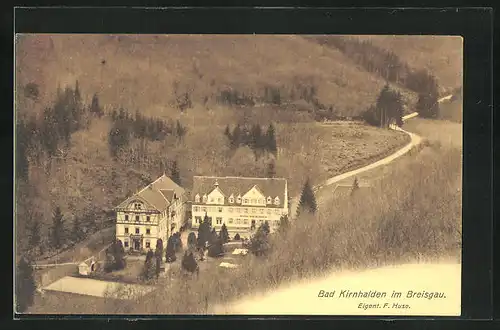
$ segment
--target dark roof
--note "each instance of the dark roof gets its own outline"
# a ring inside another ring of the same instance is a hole
[[[191,194],[192,201],[198,193],[201,197],[205,194],[207,195],[215,189],[215,184],[217,181],[219,190],[226,196],[225,204],[229,205],[229,198],[232,194],[236,200],[239,195],[243,196],[245,194],[255,186],[266,198],[270,196],[274,200],[275,197],[279,197],[281,206],[285,198],[285,192],[287,188],[287,181],[283,178],[258,178],[236,177],[225,177],[203,176],[193,176],[193,188]]]
[[[173,189],[160,189],[160,191],[163,195],[167,201],[171,203],[172,202],[174,197],[174,193],[175,193]]]
[[[138,198],[146,202],[159,211],[164,211],[170,204],[173,198],[174,191],[179,198],[185,193],[183,188],[178,185],[168,177],[164,174],[152,183],[147,186],[137,193],[130,197],[120,204],[117,208],[121,208],[125,207],[134,199]]]

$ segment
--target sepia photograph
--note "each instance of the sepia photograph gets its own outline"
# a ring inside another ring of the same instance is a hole
[[[462,135],[463,37],[457,36],[415,35],[198,34],[19,34],[15,34],[14,159],[14,312],[41,315],[282,315],[461,316],[462,230]]]

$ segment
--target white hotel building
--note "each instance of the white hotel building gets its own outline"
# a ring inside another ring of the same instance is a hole
[[[232,239],[237,232],[241,237],[249,237],[252,232],[267,220],[272,231],[276,229],[282,215],[288,215],[288,202],[287,181],[282,178],[258,178],[193,176],[193,188],[191,193],[192,201],[192,228],[197,229],[206,214],[218,232],[224,223]]]
[[[131,250],[139,251],[150,248],[155,250],[157,239],[162,239],[164,247],[170,234],[177,232],[183,224],[185,213],[185,205],[186,201],[185,190],[164,174],[152,183],[147,186],[137,193],[127,199],[115,208],[116,214],[116,238],[121,240],[126,251]]]

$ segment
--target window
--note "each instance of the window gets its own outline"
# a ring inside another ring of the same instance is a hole
[[[248,213],[248,208],[245,208],[244,211],[244,213]]]
[[[125,240],[124,243],[124,247],[129,247],[129,243],[128,240]]]
[[[217,217],[216,220],[216,224],[221,225],[222,223],[222,217]]]
[[[146,231],[146,235],[150,235],[150,228],[147,228]]]
[[[198,203],[200,202],[200,197],[198,193],[195,197],[195,202]]]
[[[230,214],[231,213],[233,212],[233,208],[229,208],[228,210]]]
[[[140,233],[140,228],[136,227],[135,229],[135,233],[138,234]]]
[[[263,214],[264,214],[264,209],[260,209],[260,213]]]
[[[276,204],[274,205],[279,205],[280,201],[281,200],[277,197],[276,196],[274,203]]]
[[[267,214],[271,215],[269,214],[271,214],[271,209],[267,209]]]
[[[240,208],[237,209],[239,214],[243,213],[242,212],[242,209]]]
[[[253,208],[252,209],[252,213],[255,213],[253,214],[257,213],[257,209]]]
[[[221,199],[219,196],[217,199],[217,203],[220,204],[221,203]]]
[[[214,201],[214,199],[212,198],[210,198],[210,203],[213,203]]]
[[[236,219],[236,224],[240,224],[241,222],[241,220],[240,219]]]
[[[148,248],[149,250],[150,246],[150,241],[146,241],[146,248]]]
[[[229,224],[233,224],[233,218],[229,218],[228,220]]]
[[[271,203],[271,199],[270,195],[267,199],[267,204],[270,204]]]
[[[221,208],[220,206],[218,209],[219,212],[222,212],[223,210],[222,206]]]
[[[244,199],[244,203],[247,204],[249,203],[249,200],[248,199]]]
[[[193,209],[194,212],[198,212],[199,211],[199,207],[198,206],[194,206]]]
[[[280,212],[280,210],[279,209],[275,209],[275,214],[279,214]]]
[[[203,203],[206,203],[207,201],[207,197],[205,194],[203,197]]]
[[[140,217],[136,215],[135,217],[135,221],[138,222],[140,221]]]
[[[127,227],[124,228],[124,233],[127,234],[129,233],[129,228]]]
[[[150,222],[150,216],[147,216],[146,219],[147,222]]]
[[[237,203],[241,203],[241,198],[239,195],[237,198]]]
[[[207,208],[206,207],[202,207],[202,211],[205,212],[207,212]]]
[[[201,223],[202,219],[201,216],[195,216],[195,223],[197,224]]]
[[[135,209],[141,209],[142,207],[140,203],[135,203],[134,206]]]
[[[230,203],[234,203],[234,197],[231,196],[229,199],[229,201]]]
[[[125,215],[125,221],[129,221],[129,216],[127,215]]]
[[[244,219],[243,222],[245,225],[248,225],[248,219]]]

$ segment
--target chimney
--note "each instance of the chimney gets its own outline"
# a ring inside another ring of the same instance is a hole
[[[220,186],[219,185],[217,180],[216,178],[214,185],[216,187]]]

